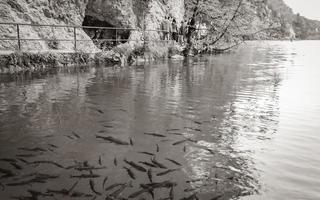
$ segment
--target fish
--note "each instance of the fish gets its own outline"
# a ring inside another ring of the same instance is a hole
[[[170,200],[174,200],[174,189],[173,191],[174,187],[171,187],[169,195]]]
[[[121,193],[128,187],[132,187],[131,181],[130,183],[125,184],[121,185],[119,189],[116,190],[109,195],[107,196],[114,198],[112,199],[118,198]]]
[[[18,160],[26,164],[29,164],[29,162],[22,158],[17,158]]]
[[[145,133],[143,134],[148,135],[156,137],[167,137],[165,135],[154,133]]]
[[[15,168],[19,170],[23,169],[21,166],[14,162],[10,162],[10,166],[11,165]]]
[[[80,175],[71,175],[70,178],[78,178],[82,179],[91,178],[98,178],[101,176],[97,174],[82,174]]]
[[[80,139],[81,138],[76,132],[72,131],[72,133],[76,138]]]
[[[129,195],[128,198],[135,198],[143,194],[144,193],[148,192],[150,190],[146,189],[142,189]]]
[[[134,144],[132,138],[130,138],[130,145],[133,146]]]
[[[4,191],[5,189],[5,185],[4,185],[1,183],[0,182],[1,191]]]
[[[198,141],[194,140],[190,139],[192,138],[186,138],[188,139],[181,140],[174,143],[171,145],[175,145],[173,146],[177,145],[187,142],[187,141],[196,143]]]
[[[167,131],[177,131],[181,129],[174,128],[172,129],[167,129]]]
[[[53,144],[48,144],[49,146],[54,148],[58,148],[59,147]]]
[[[177,186],[177,183],[176,182],[172,182],[167,180],[168,181],[159,182],[155,182],[147,184],[140,184],[140,187],[144,189],[149,189],[164,188],[169,188]]]
[[[183,190],[185,191],[183,192],[192,192],[198,190],[198,188],[188,188]]]
[[[132,161],[127,161],[129,160],[124,159],[124,163],[125,162],[137,170],[143,172],[147,172],[147,170],[143,167],[137,164]]]
[[[115,156],[114,161],[114,165],[117,166],[117,158]]]
[[[173,146],[178,145],[186,142],[190,140],[187,139],[183,139],[185,140],[181,140],[176,142],[171,145],[175,145]]]
[[[156,151],[159,152],[160,150],[160,148],[158,144],[156,144]]]
[[[186,146],[184,146],[183,151],[186,152]]]
[[[75,167],[74,169],[78,171],[88,171],[97,170],[106,169],[106,167],[105,166],[99,167],[92,167],[88,166],[90,167]]]
[[[158,173],[157,176],[162,176],[172,172],[180,170],[181,169],[170,169],[168,170],[167,170],[163,172]]]
[[[151,157],[151,162],[160,168],[166,169],[168,168],[164,165],[158,162],[154,156],[152,159]]]
[[[113,128],[113,125],[103,125],[103,127],[108,128]]]
[[[66,168],[61,165],[53,161],[39,160],[41,161],[37,161],[29,162],[29,164],[51,164],[63,169],[64,169]]]
[[[34,152],[45,152],[48,150],[38,147],[32,148],[28,148],[22,147],[21,148],[17,148],[20,150]]]
[[[148,177],[150,182],[152,183],[153,182],[152,177],[152,170],[150,167],[147,172]]]
[[[66,188],[59,190],[55,190],[47,189],[47,192],[45,193],[52,194],[58,194],[66,196],[70,195],[70,194],[74,189],[78,183],[78,181],[76,181],[71,187],[70,189],[64,189]]]
[[[98,161],[98,163],[101,167],[102,163],[102,159],[100,154]]]
[[[91,178],[89,181],[91,191],[100,196],[101,195],[102,195],[100,192],[96,191],[95,186],[95,184],[93,180]]]
[[[17,160],[10,158],[0,158],[0,161],[7,162],[12,162],[10,163],[15,162],[13,163],[17,162]]]
[[[0,177],[1,178],[6,178],[15,176],[17,175],[10,170],[2,168],[0,168],[0,173],[4,174],[6,174]]]
[[[17,154],[16,156],[18,157],[22,157],[27,158],[39,156],[35,154]]]
[[[102,187],[104,188],[105,184],[108,179],[108,176],[106,176],[103,181]]]
[[[129,168],[125,167],[123,167],[127,172],[129,176],[133,179],[135,179],[135,175]]]
[[[139,163],[143,164],[149,167],[152,167],[157,168],[158,166],[151,163],[140,161],[139,162]]]
[[[167,160],[175,164],[175,165],[182,166],[180,163],[172,159],[166,158],[165,159]]]
[[[200,125],[202,124],[202,122],[196,121],[193,122]]]
[[[88,107],[91,109],[101,114],[104,114],[104,112],[100,109],[92,107]]]
[[[152,156],[156,155],[155,154],[148,152],[142,151],[144,152],[137,152],[139,153],[148,155]]]
[[[108,191],[120,186],[124,185],[126,183],[117,183],[113,184],[106,188],[105,191]]]
[[[215,155],[215,152],[211,149],[207,148],[203,148],[209,152],[213,155]]]
[[[104,137],[106,136],[102,136],[96,135],[96,138],[102,139],[110,142],[113,143],[120,145],[129,145],[129,143],[125,141],[120,140],[116,138],[110,136]]]

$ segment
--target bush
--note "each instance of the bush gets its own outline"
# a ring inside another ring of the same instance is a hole
[[[49,41],[47,41],[47,44],[50,49],[52,49],[57,50],[59,46],[59,41],[56,41],[58,40],[54,37]]]

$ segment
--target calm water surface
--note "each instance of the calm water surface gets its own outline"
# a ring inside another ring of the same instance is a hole
[[[181,61],[171,61],[126,68],[103,67],[80,69],[60,70],[48,73],[13,77],[0,76],[0,199],[9,199],[13,197],[30,196],[30,189],[46,194],[54,195],[56,199],[71,199],[72,194],[78,193],[79,199],[105,199],[107,194],[112,194],[116,189],[105,191],[107,187],[115,183],[128,183],[118,195],[126,198],[141,189],[140,184],[150,183],[147,173],[138,171],[123,160],[132,161],[147,169],[151,168],[138,161],[151,163],[152,157],[170,169],[177,169],[161,176],[168,169],[152,168],[152,182],[170,181],[177,184],[172,188],[156,188],[153,193],[146,191],[135,199],[152,199],[152,194],[157,199],[172,197],[177,200],[195,193],[201,199],[243,199],[320,199],[320,80],[319,41],[302,41],[300,42],[253,42],[241,47],[234,53],[215,56],[207,56]],[[40,174],[59,176],[38,182],[26,183]],[[118,145],[101,139],[97,136],[116,138],[129,145]],[[64,195],[52,192],[70,188],[77,183],[71,192]],[[79,167],[103,168],[90,171],[78,171]],[[73,176],[92,174],[99,176],[79,179]],[[131,178],[124,166],[130,169],[135,179]],[[39,196],[39,199],[53,199],[53,197]],[[156,156],[147,155],[140,152],[149,152]],[[90,186],[90,182],[94,183],[94,192]],[[103,180],[108,177],[104,187]]]

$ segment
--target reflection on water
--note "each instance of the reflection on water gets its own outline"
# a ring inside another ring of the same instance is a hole
[[[48,194],[68,199],[72,193],[64,194],[51,193],[52,191],[70,187],[76,182],[75,191],[81,191],[84,199],[95,197],[102,200],[116,190],[104,191],[106,187],[116,183],[129,183],[117,196],[127,197],[142,189],[139,184],[150,183],[147,173],[138,171],[123,160],[133,161],[148,169],[142,162],[152,163],[152,156],[140,152],[155,153],[155,159],[170,169],[178,169],[164,175],[160,175],[167,170],[156,167],[152,168],[152,182],[160,182],[168,180],[177,184],[171,192],[171,187],[153,189],[154,194],[148,190],[136,198],[151,199],[152,194],[157,199],[171,197],[178,200],[196,193],[199,199],[230,199],[240,197],[244,199],[303,199],[319,199],[319,165],[316,130],[319,128],[320,96],[317,89],[319,72],[313,61],[318,57],[313,53],[307,56],[304,52],[316,52],[320,47],[320,43],[297,42],[293,43],[281,42],[249,43],[239,49],[236,53],[214,56],[207,56],[181,61],[172,61],[133,67],[128,69],[107,67],[65,70],[33,76],[20,76],[12,78],[1,77],[0,86],[0,171],[4,176],[0,178],[0,183],[4,186],[0,196],[5,199],[14,196],[30,196],[30,189],[42,192],[41,198],[52,198]],[[58,178],[47,180],[43,183],[35,183],[12,186],[12,183],[20,183],[27,180],[35,172],[46,174],[59,174]],[[98,136],[115,138],[130,145],[118,145],[101,140]],[[80,167],[104,168],[86,172],[76,171]],[[71,176],[92,174],[100,177],[79,179]],[[4,170],[12,170],[14,175],[7,177]],[[129,168],[135,179],[131,178],[124,166]],[[94,191],[90,186],[90,178],[94,183]],[[45,160],[57,163],[38,163]],[[103,188],[104,177],[108,177]]]

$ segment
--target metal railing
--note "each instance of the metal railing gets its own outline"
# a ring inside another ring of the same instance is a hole
[[[165,31],[163,30],[154,30],[138,29],[132,28],[110,27],[88,26],[65,25],[58,25],[36,24],[20,23],[6,22],[0,22],[0,26],[15,26],[16,30],[16,37],[14,38],[0,38],[0,41],[17,41],[18,48],[18,52],[22,50],[22,41],[46,41],[69,42],[73,42],[74,47],[73,48],[75,52],[78,49],[77,44],[79,42],[91,42],[94,40],[100,41],[102,42],[106,41],[107,42],[115,42],[117,45],[119,42],[138,41],[142,41],[140,40],[120,39],[119,36],[119,32],[122,31],[142,31],[144,36],[146,32],[156,32],[161,33]],[[21,26],[40,27],[63,28],[68,28],[73,29],[73,38],[71,39],[59,39],[53,38],[55,39],[41,38],[23,38],[21,35]],[[109,30],[114,31],[115,37],[116,38],[102,39],[79,39],[77,36],[77,29],[82,29],[82,30],[86,29],[103,30]],[[148,40],[146,41],[161,42],[166,42],[169,40],[164,40],[160,39],[158,40]]]

